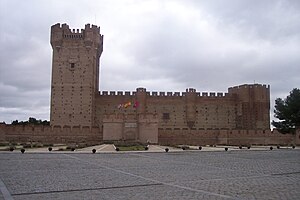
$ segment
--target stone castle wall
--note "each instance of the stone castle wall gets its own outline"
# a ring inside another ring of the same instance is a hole
[[[122,114],[112,114],[108,115],[105,115],[103,121],[103,140],[108,141],[114,141],[119,140],[131,142],[136,142],[136,141],[144,143],[158,143],[158,122],[157,115],[149,114],[132,114],[128,115]]]
[[[275,130],[274,131],[268,130],[185,130],[171,130],[165,129],[163,130],[159,130],[159,143],[165,145],[187,144],[194,145],[300,145],[300,130],[296,135],[286,134],[282,134]]]
[[[191,145],[300,145],[300,131],[299,129],[295,135],[287,134],[282,134],[275,130],[274,131],[266,130],[205,130],[181,129],[159,128],[157,131],[157,143],[163,145],[178,145],[182,144]],[[103,130],[99,127],[73,127],[67,126],[63,127],[57,126],[53,127],[40,125],[12,125],[0,124],[0,142],[31,142],[54,143],[79,143],[98,144],[103,142]],[[151,138],[156,135],[152,131],[154,127],[147,128],[149,126],[148,122],[141,119],[144,123],[141,128],[143,140],[145,143],[150,137],[149,141],[155,143],[155,138]],[[120,138],[116,137],[117,138],[111,138],[111,140],[117,140]],[[112,131],[117,126],[112,126]],[[150,123],[150,127],[154,125]],[[114,133],[110,135],[114,137]]]
[[[53,143],[81,143],[94,144],[98,144],[102,141],[103,137],[102,136],[102,132],[101,128],[97,127],[86,127],[88,126],[83,127],[73,126],[75,127],[67,126],[62,127],[60,126],[56,126],[50,127],[52,126],[36,125],[12,125],[0,124],[0,141],[5,142],[19,142],[21,143],[26,142],[30,142]]]
[[[149,92],[144,88],[137,88],[136,92],[109,92],[105,91],[99,92],[96,97],[96,120],[95,124],[103,125],[103,116],[109,114],[123,114],[127,115],[142,114],[154,114],[158,116],[158,128],[179,128],[214,129],[218,128],[227,129],[270,129],[269,120],[269,106],[270,102],[269,97],[269,87],[265,85],[255,84],[253,85],[243,85],[228,89],[228,93],[198,92],[192,88],[187,89],[186,92]],[[137,107],[131,106],[124,108],[118,106],[122,104],[139,102]]]

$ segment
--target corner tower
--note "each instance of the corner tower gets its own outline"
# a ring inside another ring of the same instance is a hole
[[[229,93],[237,95],[237,110],[236,114],[237,126],[236,128],[241,129],[245,129],[252,130],[256,129],[269,130],[270,128],[270,89],[269,85],[253,84],[246,84],[227,89]]]
[[[87,24],[84,29],[71,30],[67,24],[56,24],[51,27],[51,43],[53,51],[52,66],[51,99],[50,125],[89,126],[93,126],[95,119],[95,97],[98,92],[99,78],[99,60],[103,50],[103,35],[100,34],[100,27],[93,25]]]

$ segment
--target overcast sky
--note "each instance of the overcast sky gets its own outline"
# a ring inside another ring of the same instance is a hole
[[[86,23],[96,24],[101,27],[101,32],[104,36],[104,50],[100,63],[100,90],[117,91],[134,91],[138,87],[146,87],[148,91],[183,92],[186,88],[193,87],[199,92],[227,92],[228,87],[243,84],[251,84],[256,83],[269,84],[271,88],[271,110],[273,110],[275,97],[285,98],[294,87],[300,88],[300,1],[294,0],[176,0],[63,0],[42,1],[38,0],[0,0],[0,120],[10,124],[13,120],[26,120],[30,117],[49,120],[52,48],[49,41],[50,33],[50,26],[57,23],[67,23],[72,28],[83,28]]]

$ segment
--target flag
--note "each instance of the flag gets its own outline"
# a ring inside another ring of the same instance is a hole
[[[137,101],[136,101],[133,106],[135,108],[137,108],[139,106],[139,102]]]

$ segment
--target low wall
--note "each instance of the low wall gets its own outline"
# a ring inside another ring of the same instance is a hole
[[[300,145],[300,128],[295,135],[287,134],[282,134],[275,130],[274,131],[268,130],[196,130],[186,129],[158,129],[158,132],[153,133],[153,137],[158,134],[158,144],[165,145],[176,145],[180,144],[197,145],[273,145]],[[30,142],[53,143],[79,143],[98,144],[103,141],[103,129],[98,127],[63,126],[65,127],[58,126],[50,127],[52,126],[34,125],[7,125],[2,123],[0,126],[0,142]],[[147,129],[146,136],[148,139],[150,133]]]
[[[78,126],[72,126],[74,127],[66,126],[63,127],[59,126],[53,126],[55,127],[40,125],[12,125],[0,124],[0,141],[13,142],[30,142],[53,143],[87,143],[91,144],[98,143],[102,141],[102,130],[98,127],[90,127],[86,126],[82,127]]]
[[[158,143],[164,145],[176,145],[180,144],[199,145],[262,145],[300,145],[300,132],[298,129],[297,134],[293,135],[289,134],[282,134],[275,130],[274,131],[268,130],[171,130],[166,129],[162,130],[160,128],[158,138]]]

